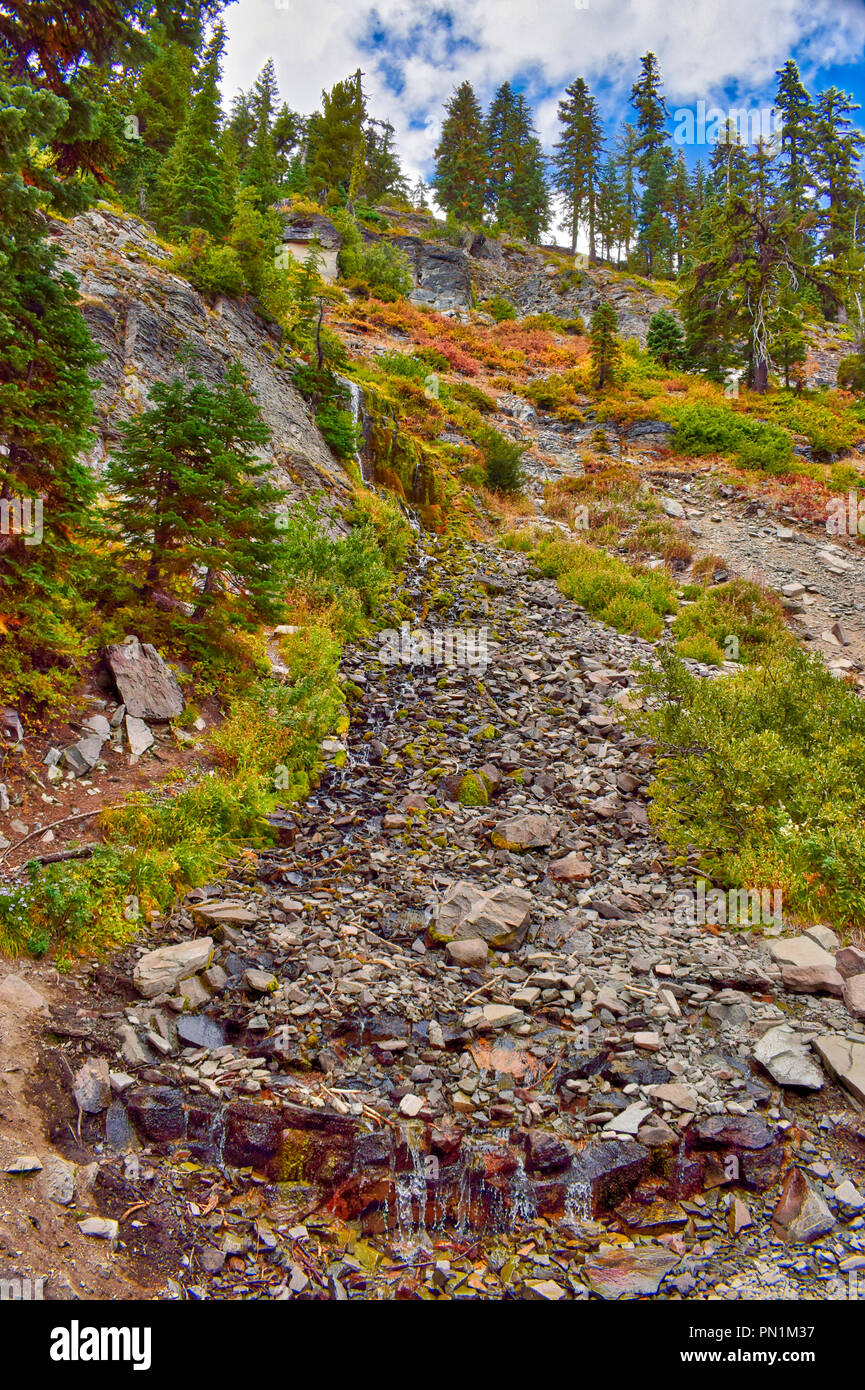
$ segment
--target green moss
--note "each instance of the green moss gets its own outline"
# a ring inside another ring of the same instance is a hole
[[[469,772],[464,775],[460,783],[457,795],[457,799],[460,805],[467,806],[485,806],[489,804],[489,796],[487,787],[484,780],[477,774]]]

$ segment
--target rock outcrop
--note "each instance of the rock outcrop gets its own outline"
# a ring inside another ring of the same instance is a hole
[[[99,385],[95,395],[97,442],[87,462],[98,475],[119,437],[118,425],[142,408],[154,382],[170,380],[177,372],[176,355],[184,342],[193,347],[193,366],[207,382],[218,381],[232,360],[238,360],[246,372],[272,437],[268,450],[277,480],[292,496],[323,489],[338,503],[349,499],[349,480],[326,446],[308,405],[294,386],[288,369],[279,363],[280,328],[260,315],[253,301],[219,297],[209,303],[187,281],[167,269],[169,254],[146,223],[100,209],[88,211],[67,223],[54,223],[52,233],[66,257],[62,267],[72,273],[80,285],[82,310],[90,333],[104,357],[92,373]]]

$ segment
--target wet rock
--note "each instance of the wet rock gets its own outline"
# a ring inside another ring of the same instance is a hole
[[[206,968],[209,963],[213,947],[212,939],[206,936],[175,945],[159,948],[142,956],[136,964],[133,975],[135,985],[144,997],[151,998],[163,993],[172,993],[182,980]]]
[[[112,1096],[108,1063],[102,1058],[89,1058],[75,1074],[73,1085],[73,1095],[80,1110],[87,1114],[99,1114],[111,1104]]]
[[[815,1090],[821,1089],[824,1083],[822,1072],[801,1035],[791,1028],[782,1025],[768,1030],[756,1045],[753,1055],[779,1085]]]
[[[809,1182],[800,1168],[794,1166],[788,1173],[778,1202],[772,1214],[772,1224],[781,1236],[790,1243],[807,1243],[829,1232],[835,1225],[835,1221],[825,1201]]]
[[[526,1136],[526,1164],[529,1171],[544,1172],[555,1171],[570,1167],[574,1154],[574,1146],[551,1132],[541,1129],[531,1129]]]
[[[126,708],[127,730],[129,718],[159,722],[166,722],[180,715],[184,707],[184,699],[177,680],[159,653],[151,644],[139,642],[137,638],[132,638],[121,644],[109,646],[105,649],[105,657],[121,699]]]
[[[147,1139],[160,1143],[172,1142],[184,1136],[186,1128],[185,1114],[180,1093],[175,1087],[162,1086],[140,1087],[126,1093],[124,1100],[134,1125]]]
[[[596,1254],[587,1257],[584,1268],[584,1274],[592,1290],[606,1300],[614,1300],[656,1294],[665,1276],[677,1266],[680,1258],[662,1246],[651,1244],[628,1250],[603,1245]]]
[[[617,1206],[633,1189],[648,1169],[650,1158],[649,1150],[635,1140],[623,1139],[590,1142],[577,1152],[571,1172],[574,1181],[587,1183],[591,1191],[593,1209],[599,1211]]]
[[[250,1102],[234,1102],[226,1108],[224,1153],[226,1162],[239,1167],[251,1167],[262,1169],[278,1152],[282,1136],[283,1122],[280,1111]]]
[[[712,1115],[699,1121],[692,1128],[694,1138],[698,1144],[708,1147],[726,1147],[745,1150],[757,1150],[766,1148],[774,1142],[774,1134],[760,1116]]]

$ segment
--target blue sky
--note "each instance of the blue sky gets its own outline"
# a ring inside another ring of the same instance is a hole
[[[535,109],[537,125],[546,148],[555,140],[557,102],[566,83],[583,75],[597,97],[609,129],[628,112],[628,98],[642,52],[651,49],[659,56],[670,110],[697,105],[756,109],[772,106],[776,70],[789,56],[795,57],[810,91],[835,83],[865,103],[865,0],[534,0],[460,0],[460,4],[403,0],[238,0],[225,12],[229,35],[224,81],[226,97],[251,84],[267,57],[274,58],[282,94],[293,108],[307,112],[319,106],[321,90],[360,66],[373,115],[393,121],[402,158],[412,178],[429,175],[445,99],[462,79],[469,78],[484,103],[505,78],[525,92]],[[685,149],[690,160],[707,150]]]

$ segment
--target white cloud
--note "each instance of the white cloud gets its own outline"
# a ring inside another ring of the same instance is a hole
[[[557,96],[566,83],[581,74],[597,92],[605,115],[611,115],[628,97],[641,55],[650,48],[658,54],[670,107],[694,104],[698,99],[725,104],[724,88],[735,92],[737,103],[765,104],[775,70],[795,51],[805,78],[822,65],[861,61],[865,42],[865,9],[859,0],[833,0],[829,7],[810,0],[590,0],[587,9],[567,0],[463,0],[451,10],[447,0],[439,0],[438,15],[447,10],[452,24],[446,29],[428,0],[240,0],[225,12],[229,36],[223,81],[228,99],[239,87],[249,87],[268,56],[274,59],[282,95],[293,108],[307,112],[319,106],[321,90],[361,66],[373,114],[393,121],[401,154],[412,178],[429,167],[440,124],[442,104],[459,81],[469,78],[483,100],[505,79],[524,78],[545,144],[554,137]],[[399,69],[405,84],[399,95],[389,89],[384,62]],[[370,51],[362,42],[375,26],[389,37],[382,49]],[[449,51],[448,38],[466,39],[472,45]],[[420,118],[422,129],[409,128]]]

